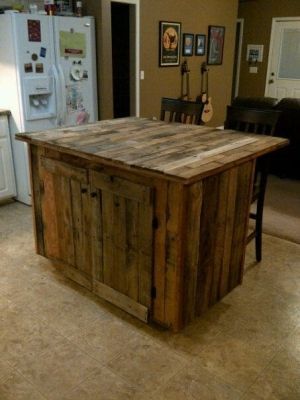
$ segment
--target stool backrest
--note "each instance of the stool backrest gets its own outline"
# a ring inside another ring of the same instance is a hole
[[[204,104],[200,102],[196,102],[177,99],[163,97],[161,101],[161,109],[160,118],[162,121],[173,122],[179,122],[184,123],[197,124],[197,125],[201,124],[201,118]]]
[[[263,134],[272,136],[275,130],[276,124],[281,113],[276,110],[272,110],[250,109],[241,107],[227,106],[227,111],[226,120],[224,126],[225,129],[232,129],[250,133]]]

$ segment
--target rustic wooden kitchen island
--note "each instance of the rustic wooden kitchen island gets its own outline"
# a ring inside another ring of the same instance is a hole
[[[17,135],[19,139],[29,144],[37,253],[55,261],[66,275],[103,298],[145,321],[151,320],[177,331],[223,297],[242,282],[245,247],[253,174],[256,158],[286,145],[287,139],[254,135],[194,125],[172,124],[140,118],[126,118],[99,122],[95,124]]]

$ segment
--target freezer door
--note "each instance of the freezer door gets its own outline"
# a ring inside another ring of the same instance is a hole
[[[62,97],[64,117],[62,123],[64,125],[72,125],[83,124],[89,122],[93,122],[98,119],[97,106],[96,56],[95,51],[95,26],[93,17],[85,17],[81,18],[56,16],[54,19],[54,32],[56,63],[59,76],[62,83]]]
[[[59,83],[55,74],[55,60],[53,36],[52,19],[47,16],[20,13],[13,16],[16,50],[16,59],[17,67],[20,83],[22,102],[24,124],[23,128],[26,130],[39,130],[41,125],[45,129],[55,127],[57,115],[56,108],[56,87]],[[33,121],[44,120],[42,124]]]

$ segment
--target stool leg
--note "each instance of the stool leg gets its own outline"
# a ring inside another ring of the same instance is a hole
[[[264,157],[261,161],[260,170],[260,183],[259,194],[257,202],[257,210],[256,217],[255,232],[256,230],[255,236],[256,258],[257,261],[260,262],[262,258],[262,233],[263,213],[264,201],[267,182],[268,168],[268,157]]]

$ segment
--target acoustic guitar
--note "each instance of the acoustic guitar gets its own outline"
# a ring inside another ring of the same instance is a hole
[[[189,72],[190,72],[187,61],[186,59],[181,65],[181,92],[180,99],[183,100],[191,100],[190,96],[189,77]],[[185,83],[185,87],[186,91],[184,93],[184,81]]]
[[[204,124],[210,121],[213,115],[213,110],[211,97],[209,96],[208,91],[209,87],[208,82],[208,73],[209,69],[204,61],[201,66],[201,93],[196,99],[196,101],[204,103],[203,104],[203,109],[201,119]]]

